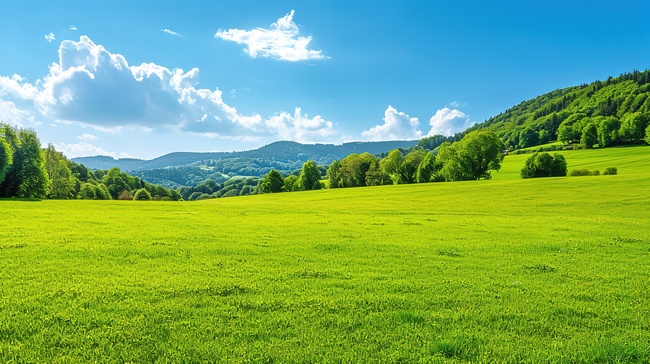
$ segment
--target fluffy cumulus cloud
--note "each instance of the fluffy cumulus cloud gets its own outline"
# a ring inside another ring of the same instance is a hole
[[[315,142],[326,141],[339,134],[333,127],[333,122],[323,119],[319,114],[311,118],[306,114],[302,114],[301,109],[296,107],[293,115],[287,112],[283,112],[273,116],[266,120],[265,123],[268,128],[276,133],[282,138],[288,140],[292,140],[302,142]]]
[[[328,58],[319,50],[313,50],[308,48],[312,38],[311,36],[299,36],[299,30],[297,24],[293,22],[294,10],[291,10],[291,12],[280,18],[267,29],[263,28],[258,28],[251,30],[232,29],[226,30],[220,30],[215,34],[215,38],[217,38],[246,45],[245,52],[253,58],[259,57],[267,57],[287,61],[298,61]]]
[[[422,137],[422,133],[419,129],[419,122],[417,118],[412,118],[408,115],[402,112],[397,111],[394,107],[388,106],[384,113],[383,124],[380,124],[362,132],[362,136],[367,139],[376,141],[387,140],[410,140],[419,139]]]
[[[197,88],[198,72],[196,68],[186,72],[181,69],[171,69],[151,63],[131,67],[121,54],[113,54],[83,35],[78,42],[66,40],[62,42],[59,51],[59,62],[51,64],[48,76],[32,84],[17,75],[10,77],[0,76],[0,96],[7,95],[29,103],[44,115],[60,121],[76,122],[93,126],[100,130],[114,130],[126,125],[138,126],[147,128],[168,127],[216,136],[234,137],[262,132],[263,123],[259,115],[240,115],[235,108],[224,103],[221,91]]]
[[[45,34],[44,37],[47,42],[50,43],[56,39],[54,33],[50,32],[49,34]]]
[[[43,79],[31,83],[18,75],[0,77],[0,100],[2,104],[2,117],[6,120],[24,120],[26,115],[20,110],[31,110],[60,124],[79,123],[107,133],[119,133],[127,127],[148,131],[163,128],[190,132],[232,140],[253,140],[275,136],[304,141],[316,140],[337,134],[333,129],[333,124],[318,116],[310,118],[297,108],[293,115],[283,112],[265,120],[258,114],[242,115],[233,107],[224,102],[222,92],[218,89],[211,90],[197,87],[199,72],[197,68],[186,71],[179,69],[171,69],[152,63],[129,65],[124,56],[112,53],[83,35],[78,42],[67,40],[62,42],[58,50],[59,60],[50,65],[49,72]],[[75,145],[61,145],[73,156],[78,151],[89,150],[93,146],[83,142]],[[87,134],[82,140],[91,141]]]
[[[429,123],[431,128],[427,136],[440,135],[450,136],[458,132],[460,132],[470,127],[474,124],[466,114],[459,110],[455,109],[444,108],[437,111],[435,115],[431,117]]]

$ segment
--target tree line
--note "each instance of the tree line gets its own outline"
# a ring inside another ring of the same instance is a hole
[[[271,193],[319,189],[325,187],[338,188],[400,184],[487,179],[491,179],[491,171],[499,171],[504,155],[504,145],[494,132],[487,130],[479,130],[466,135],[456,142],[450,142],[441,137],[434,139],[442,142],[438,144],[428,137],[425,143],[435,144],[434,150],[428,150],[419,145],[407,151],[395,149],[382,158],[369,153],[351,154],[340,160],[335,160],[327,169],[324,183],[320,181],[323,177],[315,162],[310,160],[304,164],[299,176],[291,175],[284,177],[276,170],[271,170],[260,182],[259,189],[260,193]]]
[[[51,145],[44,149],[41,148],[39,139],[33,130],[13,127],[0,122],[0,197],[6,198],[61,199],[91,199],[104,200],[115,199],[130,200],[134,199],[145,200],[153,199],[160,200],[178,200],[182,197],[178,192],[148,182],[120,171],[118,167],[107,171],[99,170],[92,171],[84,166],[69,160]]]

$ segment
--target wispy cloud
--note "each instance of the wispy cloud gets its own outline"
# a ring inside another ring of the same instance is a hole
[[[77,137],[77,139],[82,140],[90,141],[97,140],[97,138],[96,136],[92,134],[87,133],[82,135],[81,135]]]
[[[54,33],[50,32],[49,34],[44,35],[45,40],[50,43],[56,39]]]
[[[182,35],[176,32],[166,28],[165,29],[161,29],[162,32],[172,35],[180,37],[182,37]]]
[[[280,18],[267,29],[263,28],[258,28],[251,30],[232,29],[226,30],[220,30],[215,34],[215,38],[231,41],[246,45],[245,52],[253,58],[259,57],[273,58],[278,60],[291,61],[298,61],[330,58],[323,54],[321,50],[313,50],[308,48],[309,44],[312,40],[311,36],[299,36],[299,29],[296,23],[293,22],[294,10],[291,10],[291,12]]]
[[[77,29],[77,27],[73,25],[70,25],[69,28],[69,30],[74,31],[78,30]]]

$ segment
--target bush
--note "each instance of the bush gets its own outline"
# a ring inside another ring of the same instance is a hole
[[[117,196],[117,200],[133,200],[133,195],[128,190],[124,190]]]
[[[552,156],[546,152],[535,153],[526,160],[524,168],[522,168],[521,173],[522,178],[552,177],[555,176],[566,176],[567,172],[567,166],[565,158],[560,154],[556,153]]]
[[[150,200],[152,199],[151,195],[146,189],[142,188],[142,189],[137,190],[134,196],[134,200],[138,200],[142,201],[146,200]]]
[[[593,172],[587,169],[574,169],[568,174],[571,176],[587,176],[596,175],[598,175],[593,173],[595,172],[599,173],[600,172],[596,171]]]
[[[608,167],[604,170],[603,175],[616,175],[617,173],[617,168],[615,167]]]

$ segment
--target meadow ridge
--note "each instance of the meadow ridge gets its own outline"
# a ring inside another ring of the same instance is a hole
[[[492,180],[353,188],[259,195],[191,202],[87,201],[0,201],[0,362],[495,362],[648,363],[650,359],[650,294],[647,289],[650,269],[650,147],[623,147],[591,150],[563,151],[569,169],[618,167],[618,175],[522,179],[518,173],[529,155],[509,155]]]

